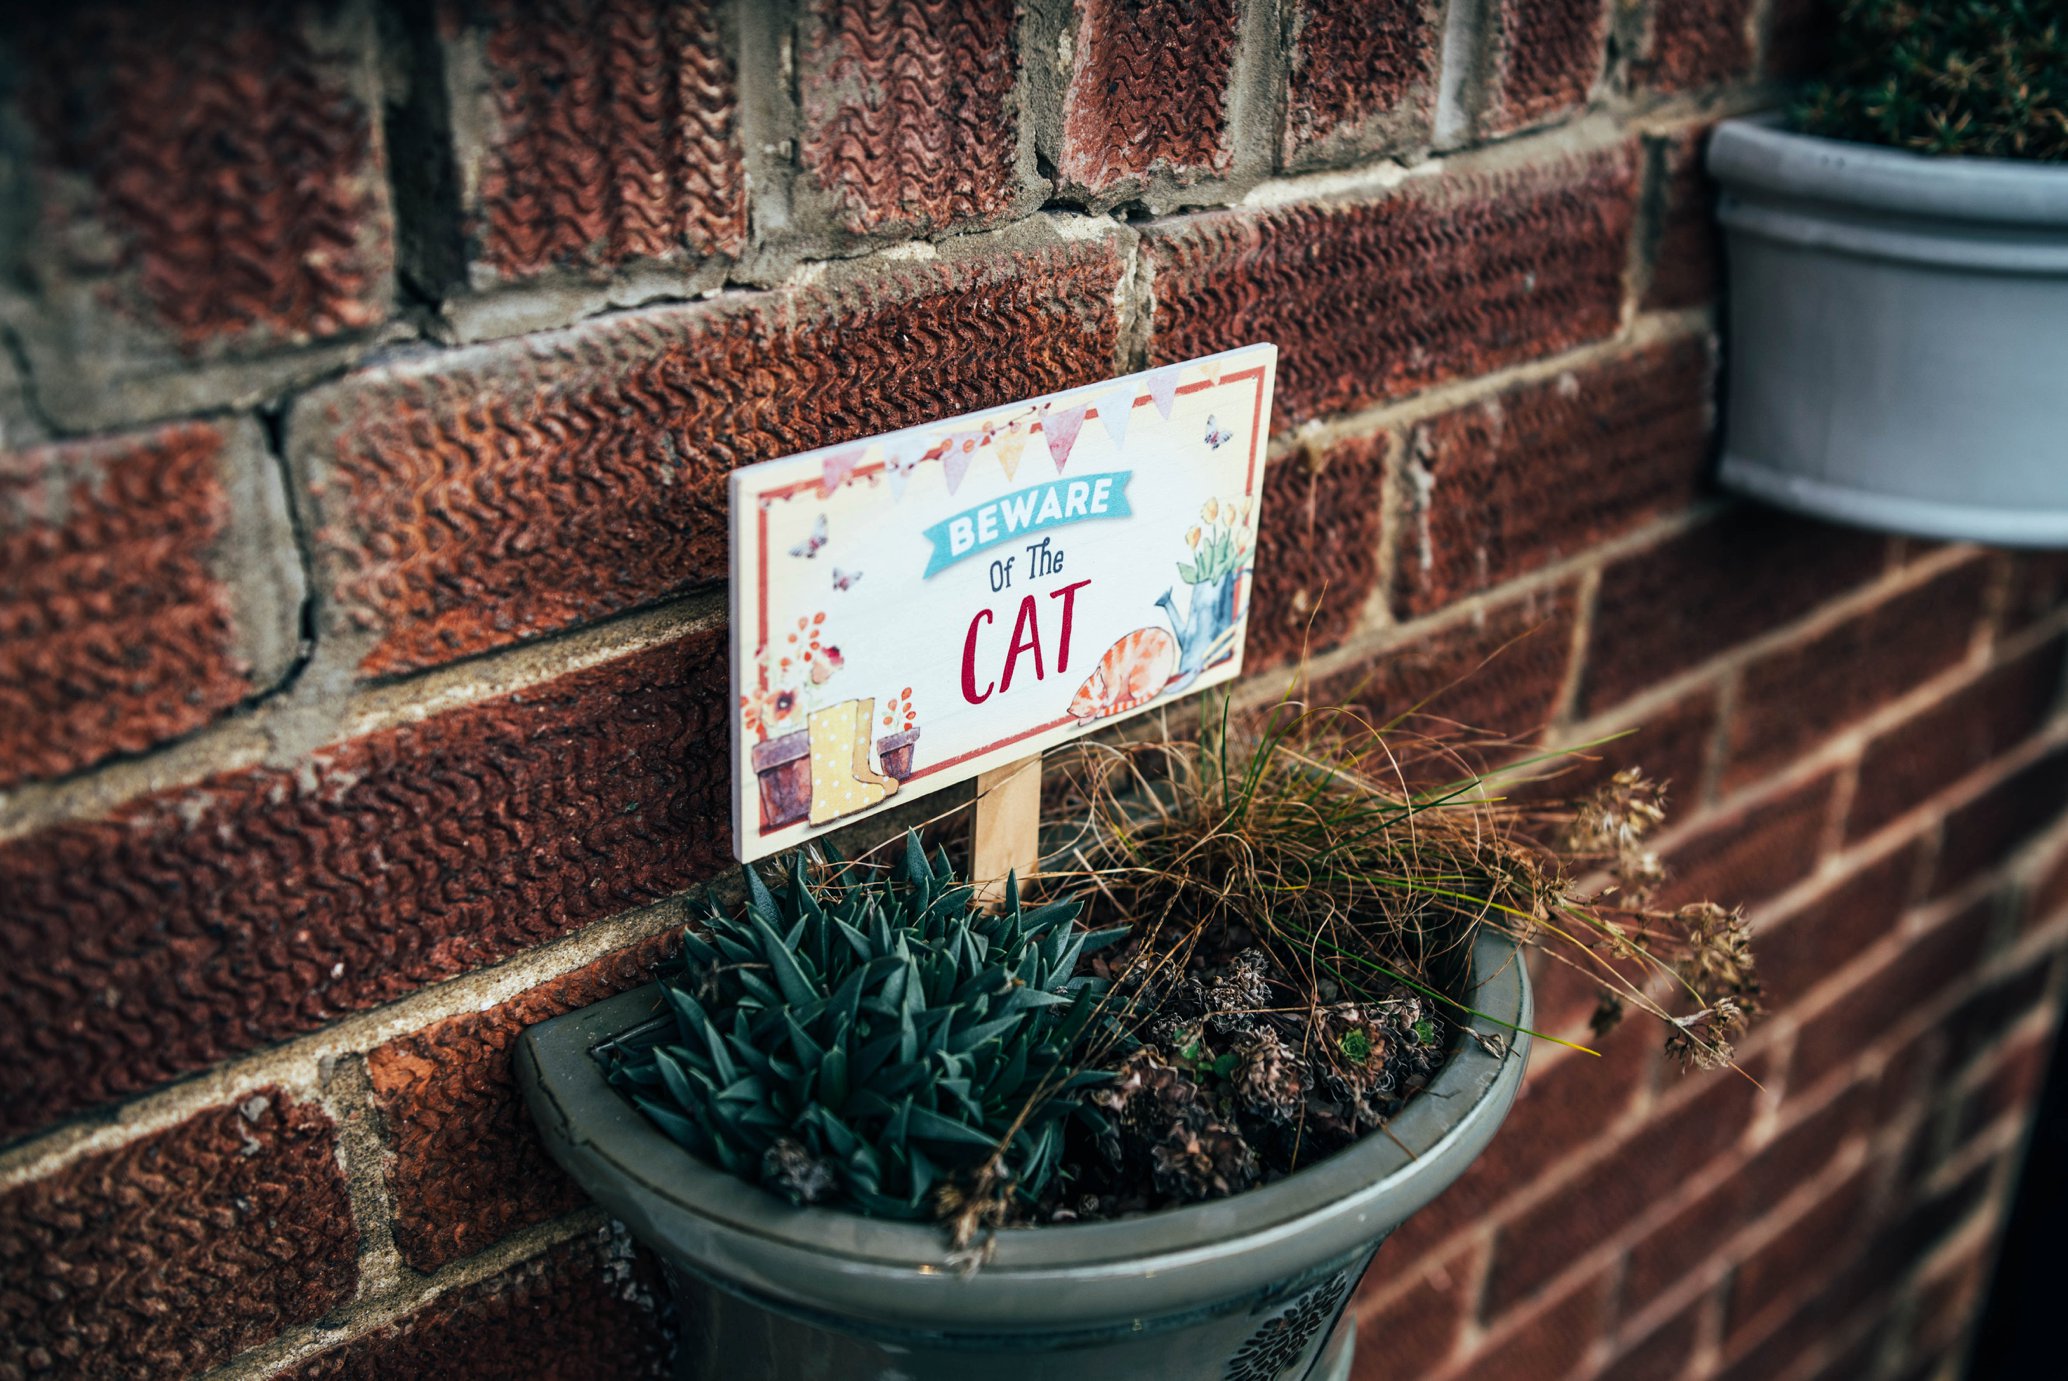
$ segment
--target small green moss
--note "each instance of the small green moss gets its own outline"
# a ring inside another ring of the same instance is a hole
[[[1361,1066],[1367,1063],[1372,1053],[1372,1043],[1368,1034],[1360,1029],[1353,1029],[1346,1032],[1339,1038],[1338,1045],[1345,1057],[1355,1064]]]
[[[1437,1032],[1435,1023],[1426,1017],[1415,1022],[1411,1028],[1418,1045],[1427,1046],[1434,1044],[1437,1038]]]

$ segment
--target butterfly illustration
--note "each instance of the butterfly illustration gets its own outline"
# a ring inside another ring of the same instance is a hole
[[[1210,415],[1207,420],[1205,442],[1212,449],[1218,449],[1232,438],[1232,433],[1220,427],[1215,417]]]
[[[835,566],[832,576],[833,588],[837,591],[846,591],[862,578],[862,571],[845,571]]]
[[[828,539],[828,526],[826,516],[821,513],[816,520],[811,532],[803,542],[790,548],[790,553],[793,557],[812,558],[825,546]]]

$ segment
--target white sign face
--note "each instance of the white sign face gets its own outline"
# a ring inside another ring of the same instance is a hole
[[[730,476],[735,856],[747,862],[1178,697],[1240,674],[1277,349],[1266,344],[748,467]]]

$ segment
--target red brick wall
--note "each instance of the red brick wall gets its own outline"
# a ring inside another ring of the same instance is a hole
[[[1094,0],[1018,6],[987,1],[287,0],[166,7],[84,0],[6,25],[0,120],[0,1178],[0,1378],[43,1376],[661,1375],[668,1342],[650,1270],[546,1162],[513,1095],[508,1057],[521,1026],[641,982],[666,951],[686,890],[725,871],[722,476],[736,464],[1261,338],[1285,351],[1247,690],[1272,695],[1304,649],[1315,694],[1392,715],[1407,706],[1556,745],[1637,728],[1615,751],[1674,783],[1673,891],[1752,905],[1774,1012],[1744,1048],[1747,1077],[1680,1077],[1635,1023],[1594,1058],[1541,1047],[1516,1113],[1483,1160],[1383,1250],[1355,1302],[1366,1377],[1934,1377],[1962,1355],[2057,1011],[2068,935],[2068,562],[1885,539],[1745,507],[1712,491],[1718,262],[1699,147],[1718,115],[1771,106],[1818,48],[1811,6],[1727,0]],[[1544,1024],[1582,1031],[1592,992],[1557,969],[1539,974]]]

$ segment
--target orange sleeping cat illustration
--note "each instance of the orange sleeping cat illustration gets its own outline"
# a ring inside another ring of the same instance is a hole
[[[1161,693],[1169,679],[1177,650],[1176,640],[1164,629],[1151,626],[1135,630],[1118,639],[1101,657],[1097,666],[1073,697],[1068,712],[1080,724],[1130,711]]]

